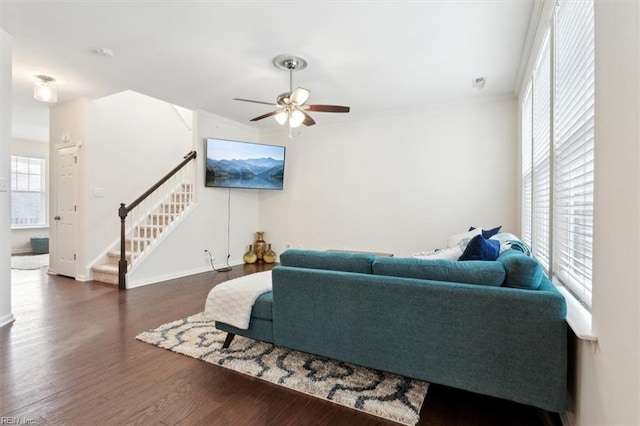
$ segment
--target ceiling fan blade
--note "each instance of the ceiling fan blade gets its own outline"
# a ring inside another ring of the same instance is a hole
[[[304,104],[309,97],[310,95],[310,91],[306,89],[299,87],[298,87],[291,93],[290,97],[290,101],[297,104],[297,105],[301,105]]]
[[[273,116],[279,112],[279,110],[276,110],[262,115],[254,118],[249,121],[256,121],[261,120],[268,117]]]
[[[233,100],[246,102],[262,104],[274,106],[278,106],[275,103],[271,102],[267,102],[252,100],[237,98],[233,98]]]
[[[347,113],[350,111],[350,107],[346,106],[326,105],[306,105],[304,109],[309,111],[324,112],[343,113]]]
[[[311,126],[317,123],[315,121],[309,114],[305,113],[307,112],[302,111],[305,117],[303,123],[306,126]]]

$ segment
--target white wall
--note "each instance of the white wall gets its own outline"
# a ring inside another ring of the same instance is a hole
[[[45,219],[47,223],[41,227],[35,227],[17,228],[11,230],[11,250],[12,254],[21,253],[28,253],[32,251],[30,238],[36,236],[48,236],[49,204],[49,179],[48,175],[49,171],[49,145],[46,143],[29,140],[13,138],[11,142],[11,155],[25,156],[35,158],[41,158],[45,160],[45,172],[48,176],[45,180],[45,202],[46,210]]]
[[[192,112],[160,100],[131,91],[125,91],[87,103],[86,128],[86,140],[83,146],[84,190],[80,195],[84,206],[85,218],[80,231],[85,238],[83,275],[89,275],[89,267],[119,240],[120,220],[117,213],[120,203],[130,204],[182,161],[184,155],[193,150]]]
[[[57,237],[55,222],[51,218],[57,213],[56,186],[55,177],[56,147],[67,138],[69,144],[79,144],[78,176],[77,259],[76,278],[80,280],[91,279],[90,267],[94,262],[102,260],[103,256],[119,238],[119,218],[117,213],[120,203],[129,203],[133,201],[180,162],[185,154],[192,150],[193,141],[191,112],[156,99],[130,91],[126,91],[96,100],[79,100],[54,106],[51,110],[50,119],[51,207],[50,221],[53,225],[50,230],[51,271],[55,273],[55,244]]]
[[[210,137],[253,142],[258,142],[258,131],[249,127],[206,112],[199,111],[195,114],[195,148],[197,152],[197,205],[179,226],[134,270],[128,276],[128,284],[129,288],[182,276],[209,271],[211,267],[209,257],[205,255],[204,250],[209,250],[215,259],[214,264],[217,268],[226,266],[227,250],[227,225],[229,216],[229,243],[230,265],[241,264],[248,245],[255,241],[255,231],[260,230],[258,226],[259,190],[208,188],[204,186],[205,138]],[[229,195],[231,207],[230,215],[228,209]]]
[[[10,242],[10,194],[9,190],[10,176],[11,129],[12,111],[12,37],[0,27],[0,90],[2,94],[0,98],[0,177],[2,185],[0,192],[0,327],[10,323],[14,320],[11,307],[11,282],[10,259],[11,255]]]
[[[640,167],[640,4],[636,2],[595,2],[595,169],[593,295],[593,326],[598,339],[597,349],[594,355],[588,342],[577,341],[575,400],[574,412],[577,425],[640,425]]]
[[[321,124],[323,115],[318,114],[318,125],[304,129],[290,141],[284,132],[264,133],[260,142],[287,145],[284,191],[262,192],[260,203],[260,226],[265,232],[265,240],[272,243],[275,251],[281,254],[287,242],[296,247],[320,249],[343,249],[391,252],[398,256],[408,256],[415,252],[443,247],[448,236],[466,231],[470,225],[488,227],[503,225],[505,230],[515,233],[517,223],[516,104],[513,99],[486,103],[445,105],[414,111],[402,111],[366,118],[348,118],[341,122]]]

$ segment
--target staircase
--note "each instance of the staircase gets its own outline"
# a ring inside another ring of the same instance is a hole
[[[129,268],[153,248],[193,203],[193,185],[189,183],[182,183],[177,186],[158,203],[140,220],[131,228],[125,240],[125,257]],[[107,263],[92,265],[93,280],[115,285],[119,285],[119,273],[120,245],[118,242],[107,254]]]

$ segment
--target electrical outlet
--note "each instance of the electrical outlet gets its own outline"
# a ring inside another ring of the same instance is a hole
[[[215,258],[208,249],[205,248],[204,251],[205,257],[206,257],[212,261],[212,262],[215,261]]]
[[[289,249],[292,248],[292,243],[285,243],[285,249]]]

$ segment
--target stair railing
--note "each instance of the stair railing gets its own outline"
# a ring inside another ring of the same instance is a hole
[[[156,238],[160,228],[169,224],[173,218],[181,213],[180,206],[187,202],[193,202],[195,194],[194,190],[195,174],[196,169],[195,162],[197,155],[196,151],[191,151],[183,157],[183,161],[158,181],[129,205],[121,203],[118,212],[120,219],[120,256],[118,264],[118,283],[119,289],[126,289],[126,277],[128,266],[128,261],[132,263],[149,244],[150,240]],[[129,249],[129,261],[127,259],[127,234],[130,234]],[[129,218],[129,232],[127,232],[127,218]]]

